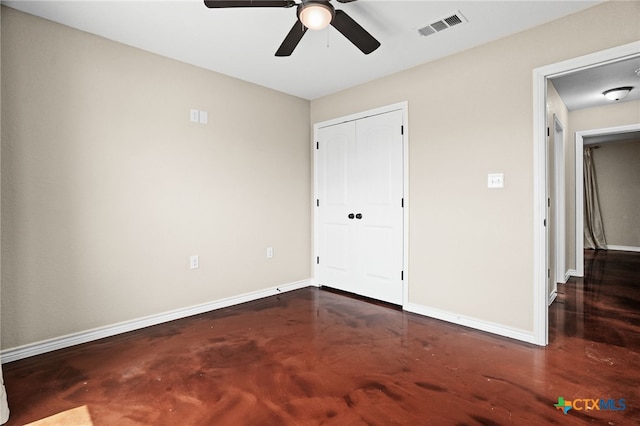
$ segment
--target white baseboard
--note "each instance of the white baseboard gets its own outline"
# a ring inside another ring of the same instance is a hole
[[[1,351],[0,356],[2,364],[84,343],[163,323],[251,301],[310,286],[312,281],[309,279],[266,289],[179,309],[89,330],[46,340]]]
[[[578,270],[576,269],[570,269],[566,272],[570,275],[567,277],[567,281],[569,281],[569,278],[572,277],[582,278],[582,275],[578,275]]]
[[[421,315],[456,324],[498,335],[530,343],[535,344],[535,338],[532,332],[528,332],[523,330],[507,327],[503,325],[481,320],[475,318],[465,317],[454,313],[411,303],[402,306],[404,310]]]
[[[319,288],[323,286],[314,278],[311,278],[309,284],[310,286],[314,286]]]
[[[566,283],[569,279],[571,275],[570,276],[570,271],[566,271],[562,276],[561,281],[560,281],[556,284],[566,284]]]
[[[628,251],[635,252],[640,252],[640,247],[628,246],[611,245],[607,245],[607,249],[610,250]]]
[[[555,300],[557,297],[557,290],[554,290],[549,296],[548,302],[548,306],[552,306],[551,305]]]

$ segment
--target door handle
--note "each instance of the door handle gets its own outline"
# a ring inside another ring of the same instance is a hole
[[[355,215],[356,219],[360,219],[359,220],[363,218],[363,215],[360,213],[359,213]]]
[[[350,219],[354,219],[355,215],[353,213],[349,213],[351,214],[348,214],[348,218]]]

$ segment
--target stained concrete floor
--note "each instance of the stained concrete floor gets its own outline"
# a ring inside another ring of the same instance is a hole
[[[585,279],[573,279],[559,287],[558,299],[550,308],[550,345],[543,348],[408,313],[383,304],[377,304],[315,288],[308,288],[5,364],[3,368],[11,412],[10,425],[20,425],[70,409],[86,405],[94,425],[398,425],[607,424],[620,425],[640,422],[640,253],[586,251]],[[584,400],[613,400],[615,405],[587,411]],[[560,396],[575,406],[565,414],[555,406]]]

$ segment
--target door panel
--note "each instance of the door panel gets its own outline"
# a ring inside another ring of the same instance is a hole
[[[361,263],[364,269],[360,272],[364,278],[367,296],[397,304],[402,304],[402,282],[401,275],[403,260],[403,210],[402,206],[403,190],[403,137],[401,132],[402,112],[397,111],[367,118],[356,121],[356,136],[361,170],[364,177],[364,187],[360,210],[363,216],[361,220],[362,237],[359,241],[359,250],[364,258]]]
[[[349,172],[348,167],[349,156],[347,150],[352,136],[348,129],[335,128],[329,135],[329,139],[324,143],[323,150],[326,156],[324,164],[326,168],[324,172],[326,188],[326,202],[332,206],[346,206],[348,202],[348,197],[347,176]]]
[[[348,257],[347,255],[350,248],[349,241],[349,230],[347,225],[339,224],[327,223],[325,227],[327,248],[327,253],[325,261],[327,268],[334,270],[340,273],[347,273],[348,269]]]
[[[392,253],[390,253],[393,249],[393,239],[392,230],[388,227],[379,227],[365,226],[363,234],[365,249],[365,275],[368,279],[383,280],[392,280],[393,269],[391,264],[388,260]]]
[[[354,292],[353,286],[357,281],[355,269],[354,252],[357,248],[353,245],[357,240],[357,230],[353,225],[353,220],[348,218],[350,205],[354,203],[353,184],[353,160],[355,152],[355,127],[353,123],[345,123],[319,130],[318,138],[323,148],[318,151],[318,182],[320,206],[317,211],[318,215],[319,261],[322,266],[318,271],[318,280],[322,283],[331,283],[331,286],[342,290]]]
[[[362,123],[358,122],[358,140],[363,140],[362,144],[366,144],[366,149],[361,149],[357,152],[363,152],[362,159],[365,176],[364,182],[365,186],[364,201],[367,205],[390,205],[392,195],[393,163],[395,159],[388,143],[389,139],[393,140],[389,130],[380,126],[372,127],[366,127],[370,122],[366,121]]]

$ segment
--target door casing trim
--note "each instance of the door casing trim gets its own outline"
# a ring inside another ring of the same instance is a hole
[[[566,126],[561,121],[558,116],[553,114],[554,148],[554,168],[555,180],[554,184],[555,206],[555,233],[554,237],[556,250],[555,251],[555,259],[556,283],[566,283],[567,279],[566,256],[566,191],[565,168],[565,144],[567,140],[566,133]],[[561,143],[558,143],[557,137],[558,133],[562,136]]]

